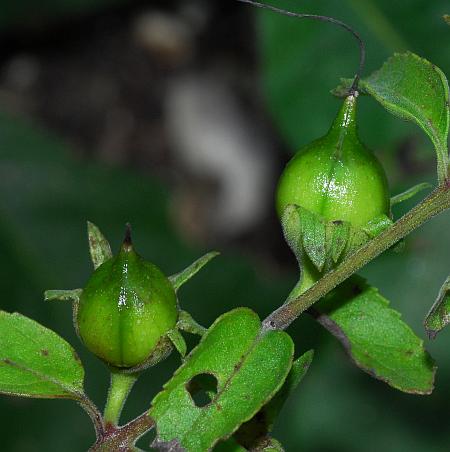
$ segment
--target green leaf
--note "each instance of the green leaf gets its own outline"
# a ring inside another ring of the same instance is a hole
[[[292,339],[282,331],[262,330],[260,320],[254,312],[245,308],[238,308],[218,318],[170,381],[164,386],[164,390],[156,396],[149,414],[156,422],[157,434],[153,447],[165,448],[169,446],[181,448],[187,451],[209,450],[221,439],[228,437],[244,422],[252,418],[256,413],[281,387],[292,365],[293,347]],[[197,406],[186,387],[191,380],[205,374],[214,376],[217,381],[217,393],[208,404],[202,407]]]
[[[430,338],[434,339],[438,332],[440,332],[450,321],[450,275],[441,288],[437,298],[431,309],[427,315],[424,323],[427,333]]]
[[[415,196],[420,192],[427,189],[432,188],[432,185],[428,183],[420,183],[397,195],[396,195],[391,198],[391,206],[401,203]]]
[[[396,54],[388,60],[380,69],[361,81],[362,88],[379,102],[391,113],[396,116],[414,123],[423,129],[433,143],[437,154],[438,166],[438,179],[441,184],[447,178],[448,166],[448,150],[447,145],[449,125],[449,89],[447,80],[444,73],[430,62],[410,52],[402,54]]]
[[[88,221],[87,223],[88,233],[88,237],[90,253],[93,264],[95,269],[97,268],[113,256],[110,245],[108,241],[101,232],[99,228],[94,224]]]
[[[207,264],[214,258],[221,253],[214,251],[208,253],[197,260],[183,271],[177,274],[170,276],[169,278],[175,290],[176,291],[197,273]]]
[[[417,337],[408,325],[402,321],[399,313],[388,306],[389,302],[381,296],[376,288],[367,285],[359,278],[353,277],[345,283],[318,305],[316,315],[318,321],[340,341],[349,355],[356,365],[374,377],[403,392],[417,394],[429,394],[433,391],[434,377],[436,369],[432,359],[423,347],[423,341]]]
[[[276,419],[287,399],[292,393],[306,374],[313,359],[314,352],[311,350],[304,354],[294,362],[288,375],[282,387],[268,403],[249,421],[243,424],[237,431],[234,436],[238,443],[249,450],[266,450],[261,449],[262,445],[272,445],[271,439],[268,435],[272,430]]]
[[[17,313],[11,314],[0,310],[0,392],[5,394],[18,396],[44,398],[71,398],[79,401],[83,395],[83,388],[84,370],[78,357],[71,346],[54,332],[46,328],[34,321]]]
[[[267,432],[271,432],[275,421],[281,410],[288,398],[294,391],[307,373],[314,357],[314,350],[309,350],[292,363],[292,367],[285,382],[280,390],[263,409],[267,426]]]

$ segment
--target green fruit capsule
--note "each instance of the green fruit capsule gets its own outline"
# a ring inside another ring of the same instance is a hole
[[[321,216],[328,221],[347,221],[356,227],[362,227],[379,215],[389,215],[390,201],[388,186],[385,172],[376,157],[359,140],[355,118],[356,108],[356,96],[349,96],[345,100],[328,133],[323,137],[307,145],[289,162],[280,179],[276,196],[277,211],[280,217],[288,204],[299,205]]]
[[[390,198],[386,175],[380,163],[371,151],[359,140],[355,118],[356,112],[356,96],[352,95],[346,98],[330,129],[326,135],[302,148],[287,165],[279,181],[276,196],[276,206],[280,219],[287,206],[292,204],[300,206],[317,215],[327,222],[348,222],[353,231],[364,228],[368,223],[382,216],[390,217]],[[318,271],[307,257],[303,257],[304,280],[302,285],[305,290],[317,280],[323,271]],[[347,254],[351,249],[351,245],[347,249]]]
[[[176,292],[171,283],[158,267],[146,261],[134,251],[129,234],[128,233],[119,253],[99,266],[92,275],[81,295],[76,316],[79,335],[89,350],[113,367],[130,368],[141,365],[151,358],[161,341],[169,331],[175,327],[178,315]]]

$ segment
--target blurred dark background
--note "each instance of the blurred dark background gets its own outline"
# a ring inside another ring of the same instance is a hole
[[[329,24],[298,21],[255,10],[235,1],[5,0],[0,3],[0,309],[26,314],[63,335],[78,350],[87,370],[86,389],[97,404],[103,405],[108,383],[106,367],[83,349],[72,328],[70,305],[43,303],[44,289],[82,287],[91,272],[85,230],[88,219],[98,224],[116,248],[120,242],[125,222],[131,221],[138,250],[169,274],[177,272],[208,249],[220,249],[222,254],[180,292],[180,302],[207,326],[220,314],[236,306],[249,306],[263,316],[282,303],[296,277],[296,264],[283,242],[273,206],[273,193],[278,175],[296,148],[325,133],[341,102],[329,94],[342,77],[352,77],[357,65],[357,47],[350,36]],[[317,353],[310,372],[281,415],[274,434],[289,451],[321,452],[386,451],[447,451],[450,447],[450,430],[444,422],[450,409],[450,330],[445,331],[433,342],[425,341],[439,366],[434,394],[426,397],[401,394],[354,368],[336,342],[306,317],[290,327],[299,354],[313,346]],[[365,0],[273,1],[291,10],[330,15],[348,22],[361,33],[368,47],[367,73],[378,67],[391,53],[408,49],[428,59],[450,74],[450,30],[441,17],[450,10],[446,0],[411,0],[404,2]],[[403,254],[386,253],[361,272],[386,295],[419,335],[425,337],[421,322],[449,271],[450,215],[444,214],[410,236]],[[12,452],[73,452],[86,450],[95,438],[87,416],[73,402],[0,398],[1,451]],[[435,160],[431,144],[416,127],[394,119],[371,99],[361,97],[359,119],[361,136],[386,166],[393,195],[415,183],[435,180]],[[142,377],[124,411],[124,421],[143,411],[180,362],[175,355]],[[139,444],[148,448],[149,434]]]

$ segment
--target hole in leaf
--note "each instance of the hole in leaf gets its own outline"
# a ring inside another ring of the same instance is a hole
[[[206,373],[202,373],[195,376],[186,384],[186,388],[196,406],[202,408],[209,404],[217,392],[217,379],[214,375]]]

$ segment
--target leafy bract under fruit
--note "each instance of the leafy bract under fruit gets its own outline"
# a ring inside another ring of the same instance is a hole
[[[175,290],[167,277],[153,264],[146,261],[135,252],[130,241],[126,240],[117,256],[106,261],[96,269],[83,290],[80,298],[77,316],[79,335],[89,350],[112,366],[130,368],[141,364],[151,356],[158,344],[176,324],[178,313]]]
[[[376,223],[390,224],[390,198],[386,176],[381,165],[373,154],[360,141],[358,136],[355,117],[356,111],[356,95],[350,95],[345,100],[328,133],[323,137],[306,146],[289,162],[280,179],[276,199],[277,210],[283,225],[285,237],[301,265],[302,275],[293,297],[309,288],[319,279],[321,274],[328,271],[372,237],[367,230],[367,226]]]

